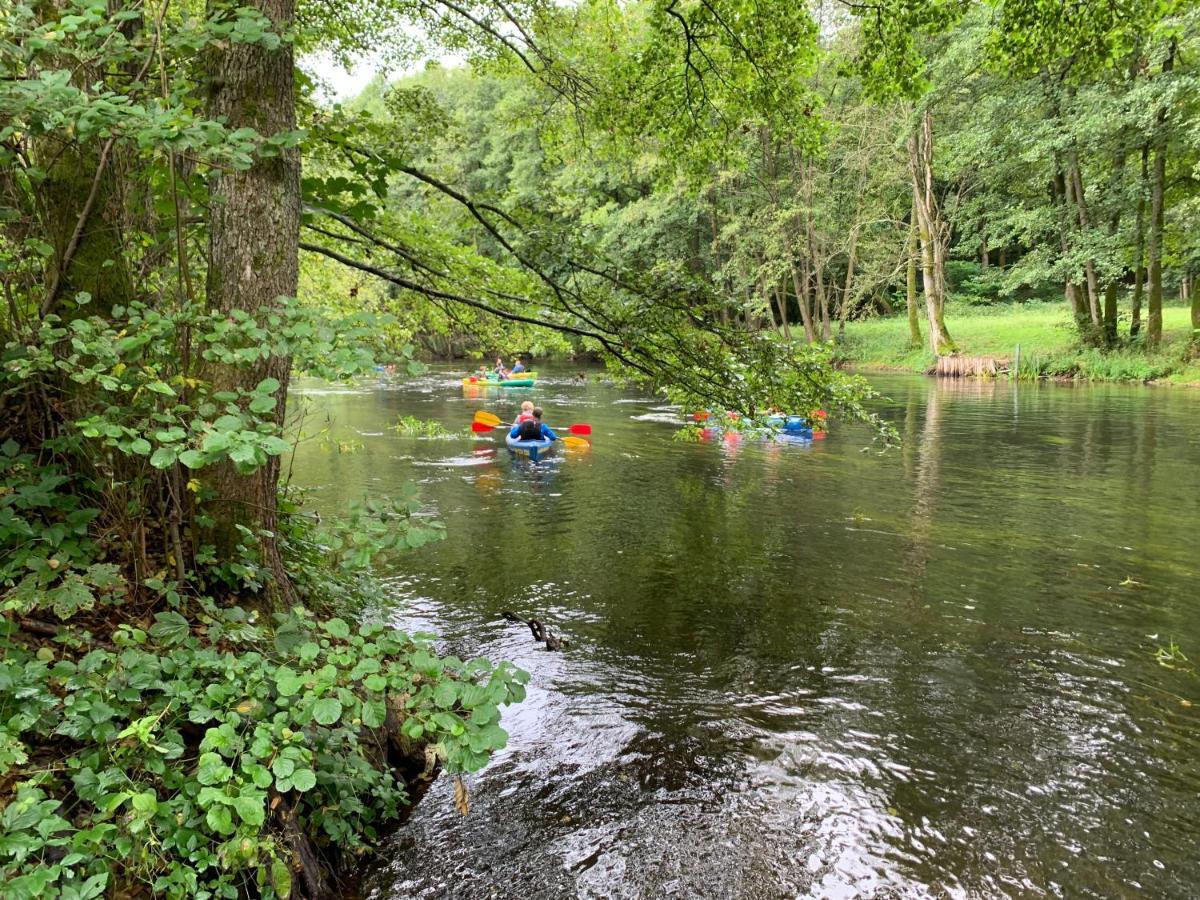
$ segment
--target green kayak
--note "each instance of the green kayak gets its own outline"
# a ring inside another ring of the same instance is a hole
[[[537,376],[537,372],[522,373],[523,377],[506,379],[492,378],[480,378],[476,376],[472,376],[462,379],[462,384],[467,387],[529,387],[534,386]]]

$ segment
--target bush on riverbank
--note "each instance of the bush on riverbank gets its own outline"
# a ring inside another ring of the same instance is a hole
[[[232,546],[217,549],[214,524],[221,511],[220,468],[248,477],[292,447],[282,436],[278,378],[253,379],[254,389],[219,390],[177,369],[180,335],[195,339],[209,360],[250,370],[264,354],[280,346],[309,370],[334,378],[371,369],[370,354],[338,343],[356,332],[299,315],[273,324],[188,310],[168,315],[135,306],[109,319],[77,316],[64,326],[53,316],[39,329],[4,345],[0,385],[0,645],[0,876],[5,898],[130,896],[215,897],[326,895],[339,858],[362,853],[407,804],[409,778],[442,765],[452,772],[478,769],[507,738],[498,724],[501,705],[522,699],[524,675],[506,664],[439,658],[429,644],[377,623],[349,624],[380,592],[371,573],[372,562],[441,537],[442,529],[415,515],[421,507],[413,487],[391,502],[374,497],[341,520],[315,525],[286,498],[258,530],[237,521]]]
[[[340,856],[362,854],[409,801],[407,779],[440,763],[453,772],[479,769],[507,737],[498,724],[500,705],[522,699],[524,675],[507,664],[439,658],[428,643],[377,623],[351,624],[339,617],[299,607],[269,615],[195,594],[181,583],[148,577],[142,595],[103,559],[104,547],[84,534],[90,512],[56,489],[65,482],[53,467],[39,465],[7,443],[0,454],[0,531],[26,530],[30,540],[0,566],[0,582],[16,586],[5,595],[0,630],[0,873],[7,898],[54,896],[81,898],[148,891],[167,897],[316,896],[326,892],[329,872]],[[339,549],[336,535],[316,535],[294,518],[287,525],[286,555],[308,605],[327,609],[361,593],[368,575]],[[326,561],[332,554],[345,563],[336,583]]]
[[[946,320],[960,351],[965,355],[995,356],[1011,359],[1018,344],[1021,348],[1021,377],[1070,377],[1084,380],[1139,381],[1163,380],[1185,383],[1200,383],[1200,363],[1191,354],[1187,345],[1191,332],[1189,310],[1180,306],[1164,308],[1164,342],[1160,350],[1149,354],[1137,345],[1106,352],[1078,346],[1076,331],[1064,302],[1049,304],[1011,304],[983,307],[957,303],[948,304]],[[847,323],[845,339],[839,350],[841,357],[853,367],[921,373],[931,371],[935,359],[926,346],[909,348],[907,318],[898,316]]]

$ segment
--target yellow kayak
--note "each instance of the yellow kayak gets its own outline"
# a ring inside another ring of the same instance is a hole
[[[534,385],[537,377],[537,372],[522,372],[518,378],[501,379],[496,377],[481,378],[477,376],[470,376],[462,379],[462,385],[473,387],[529,387]]]

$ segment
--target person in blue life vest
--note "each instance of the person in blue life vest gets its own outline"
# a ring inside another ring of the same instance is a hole
[[[520,357],[517,357],[515,361],[514,365],[508,374],[508,377],[512,377],[517,375],[526,371],[526,369]]]

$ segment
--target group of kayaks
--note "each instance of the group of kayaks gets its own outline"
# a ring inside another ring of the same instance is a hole
[[[706,411],[693,413],[693,420],[698,423],[702,430],[711,434],[733,432],[749,437],[772,438],[779,436],[801,440],[811,440],[825,435],[825,410],[817,410],[810,416],[793,415],[778,413],[771,414],[752,420],[745,419],[734,412],[714,413]]]
[[[803,442],[825,437],[825,410],[816,410],[807,416],[779,413],[772,413],[753,419],[747,419],[734,412],[701,411],[693,414],[692,418],[705,434],[769,439],[779,439]],[[522,372],[517,378],[505,378],[495,373],[467,376],[462,379],[463,388],[516,387],[533,387],[537,379],[537,372]],[[514,437],[506,430],[505,446],[515,454],[527,456],[534,462],[553,451],[555,441],[547,438],[532,440]],[[478,410],[473,427],[474,431],[488,431],[503,426],[498,416]],[[591,434],[591,425],[572,425],[570,430],[573,435]],[[567,442],[588,443],[577,437],[566,437]]]

